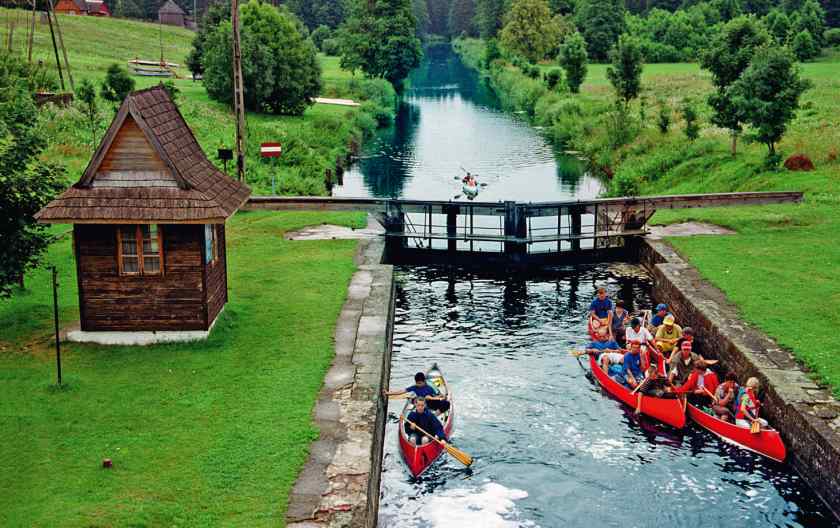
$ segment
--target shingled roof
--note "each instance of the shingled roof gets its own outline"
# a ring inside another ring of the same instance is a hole
[[[36,219],[42,223],[222,223],[236,212],[250,196],[250,189],[219,171],[206,157],[191,130],[163,87],[156,87],[131,93],[123,102],[108,131],[81,179],[74,185],[36,214]],[[147,157],[156,155],[157,171],[130,171],[132,159],[129,155],[115,161],[124,151],[119,151],[117,138],[124,126],[131,129],[136,137],[133,145],[147,141]],[[120,165],[119,170],[109,171],[103,163],[107,158]]]
[[[159,14],[175,14],[184,15],[185,11],[179,6],[171,0],[167,0],[160,8],[158,11]]]

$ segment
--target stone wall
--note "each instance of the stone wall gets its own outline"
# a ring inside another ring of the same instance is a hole
[[[705,357],[720,359],[723,366],[738,373],[742,380],[755,375],[761,382],[764,405],[762,412],[781,433],[788,450],[788,461],[836,515],[840,518],[840,403],[831,397],[830,392],[812,381],[793,356],[761,332],[741,320],[736,306],[729,302],[721,291],[702,278],[697,270],[691,266],[669,245],[663,241],[642,240],[638,248],[640,261],[651,273],[654,283],[654,295],[659,302],[666,302],[681,324],[695,329],[701,350]]]
[[[286,519],[289,528],[343,527],[374,528],[377,523],[384,429],[387,409],[380,394],[390,375],[390,368],[394,297],[393,266],[383,265],[384,243],[381,239],[360,240],[356,258],[358,268],[351,281],[347,299],[336,326],[335,339],[336,354],[315,407],[315,421],[320,430],[319,439],[311,445],[309,458],[290,495]]]

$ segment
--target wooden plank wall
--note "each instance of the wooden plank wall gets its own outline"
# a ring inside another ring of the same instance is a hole
[[[225,225],[214,226],[217,230],[217,234],[219,256],[218,260],[214,263],[207,265],[205,282],[207,290],[208,325],[213,323],[227,301],[226,247],[225,232]]]
[[[133,331],[206,330],[203,287],[203,225],[163,225],[165,273],[161,276],[120,276],[118,270],[115,225],[77,225],[73,226],[77,249],[78,275],[82,313],[81,328],[86,331]]]
[[[134,119],[128,116],[117,134],[99,168],[99,172],[126,171],[146,171],[168,173],[169,169],[148,141]]]

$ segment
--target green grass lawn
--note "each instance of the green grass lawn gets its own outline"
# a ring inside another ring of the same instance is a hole
[[[315,104],[301,116],[278,116],[248,112],[246,166],[248,182],[255,194],[272,194],[271,178],[276,177],[276,194],[325,195],[324,177],[326,169],[334,169],[337,159],[347,157],[353,142],[358,143],[376,128],[375,112],[393,112],[393,91],[385,81],[369,81],[341,69],[338,58],[319,55],[323,76],[323,96],[371,100],[371,105],[362,109]],[[220,168],[224,165],[216,160],[217,148],[234,146],[235,124],[231,107],[209,99],[201,82],[193,82],[184,64],[195,34],[187,29],[122,19],[68,16],[59,15],[59,19],[76,84],[85,78],[101,83],[109,66],[115,62],[125,67],[132,58],[159,60],[162,42],[164,59],[181,65],[177,70],[181,78],[173,81],[181,92],[178,105],[206,153]],[[45,158],[63,163],[68,169],[68,183],[77,181],[95,150],[89,126],[77,108],[47,110],[46,130],[50,143]],[[55,58],[47,25],[37,20],[33,49],[33,60],[43,60],[46,67],[55,72]],[[284,154],[279,163],[268,164],[259,157],[259,144],[272,141],[284,143]],[[14,33],[14,53],[26,57],[26,28],[21,24]],[[114,113],[109,103],[100,100],[101,118],[97,137],[101,138]],[[0,20],[17,19],[23,24],[27,12],[0,8]],[[156,85],[161,79],[134,76],[138,89]]]
[[[138,348],[67,345],[63,348],[64,390],[54,388],[55,366],[51,343],[51,294],[48,271],[41,269],[28,276],[29,291],[0,302],[0,402],[0,490],[0,526],[283,526],[288,493],[307,456],[309,442],[318,437],[310,414],[333,354],[333,331],[354,266],[355,241],[287,242],[282,236],[285,231],[323,222],[362,227],[364,219],[360,214],[279,213],[239,213],[228,225],[230,301],[208,342]],[[62,322],[66,324],[78,318],[74,265],[68,236],[51,247],[46,260],[60,269]],[[100,468],[102,458],[114,459],[112,471]]]

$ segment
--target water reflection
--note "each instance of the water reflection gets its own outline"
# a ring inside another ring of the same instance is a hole
[[[583,172],[583,166],[577,159],[559,153],[525,121],[501,111],[497,97],[476,72],[466,67],[448,45],[429,47],[422,65],[410,75],[410,83],[393,126],[379,132],[373,140],[366,142],[361,158],[344,176],[344,185],[334,188],[334,195],[339,196],[451,200],[462,193],[459,178],[463,175],[462,168],[478,174],[481,182],[488,184],[479,195],[478,200],[489,201],[509,200],[538,201],[596,197],[601,191],[601,182]]]
[[[400,459],[396,443],[395,419],[400,405],[391,406],[392,420],[387,426],[381,493],[380,526],[414,528],[458,526],[499,527],[542,526],[830,526],[831,516],[790,468],[724,444],[696,426],[678,432],[634,412],[604,394],[568,351],[586,342],[583,324],[589,301],[600,284],[634,306],[649,306],[650,280],[642,270],[627,263],[547,270],[529,277],[421,267],[399,268],[391,387],[405,387],[415,372],[437,361],[451,384],[455,398],[456,442],[477,460],[470,472],[451,460],[440,460],[419,481],[412,480]]]

